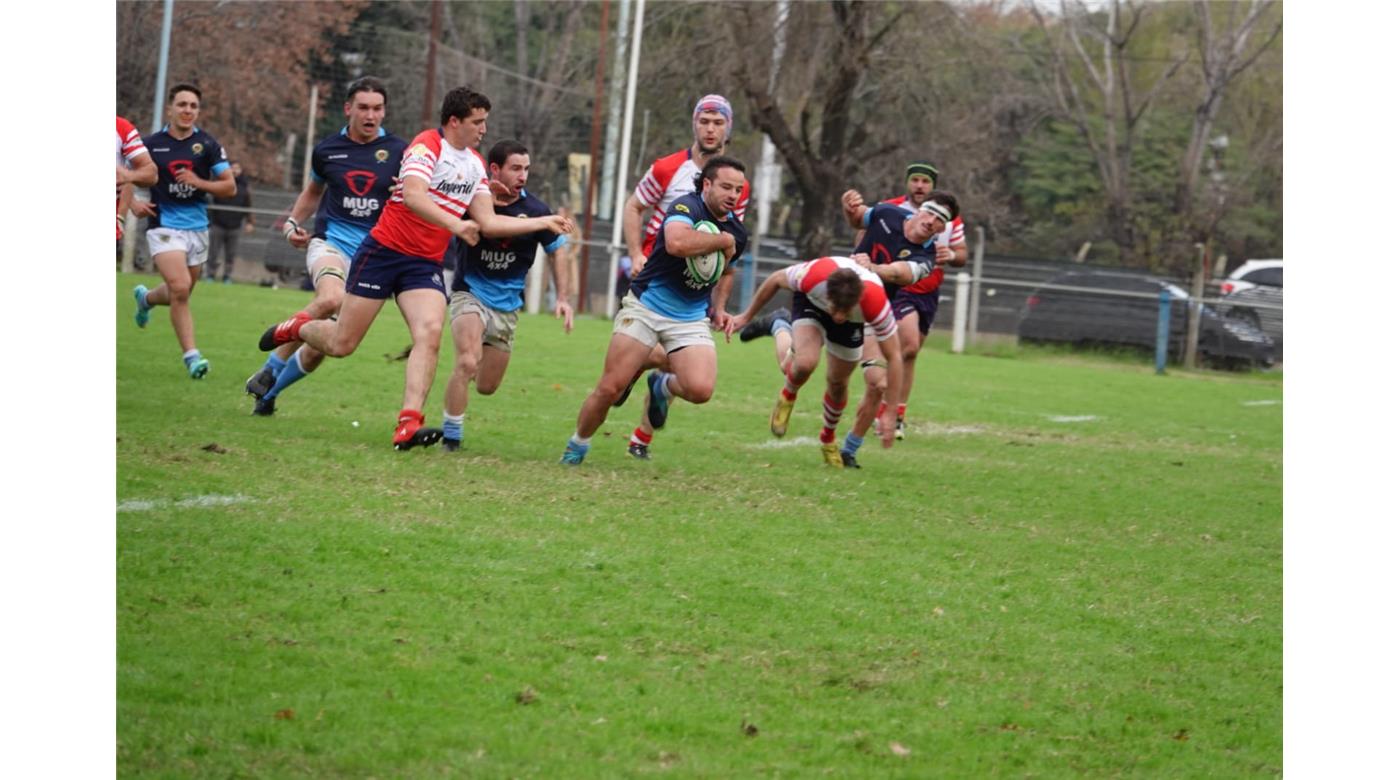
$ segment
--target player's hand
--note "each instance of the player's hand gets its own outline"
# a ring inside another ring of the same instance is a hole
[[[563,318],[563,323],[565,334],[571,333],[573,326],[573,319],[574,315],[572,307],[563,297],[558,297],[554,309],[554,314],[556,319]]]
[[[887,449],[892,447],[896,431],[897,410],[894,404],[888,405],[885,413],[879,417],[879,428],[882,447]]]
[[[629,275],[630,278],[635,278],[641,271],[647,260],[646,256],[641,254],[631,256],[632,262],[631,269]]]
[[[857,253],[850,256],[851,260],[861,267],[869,270],[873,270],[874,266],[868,254],[866,253]]]
[[[245,233],[251,234],[255,232],[255,225],[251,222],[246,222],[243,229]]]
[[[721,233],[723,244],[721,248],[723,252],[726,261],[732,260],[737,249],[735,240],[733,235],[728,233]]]
[[[852,189],[847,191],[842,194],[841,199],[843,209],[849,212],[855,212],[865,205],[862,195],[856,190]]]
[[[954,260],[955,254],[949,247],[940,245],[936,247],[935,256],[935,264],[941,266],[946,264]]]
[[[729,341],[729,334],[728,327],[733,318],[728,312],[722,309],[716,309],[711,318],[712,329],[719,331],[725,331],[726,335],[726,341]]]
[[[557,234],[563,235],[574,232],[575,227],[572,219],[559,215],[555,214],[542,217],[545,220],[547,229]]]
[[[469,219],[460,222],[458,229],[453,232],[469,246],[475,247],[480,241],[481,237],[480,225],[474,220]]]
[[[140,217],[153,217],[157,215],[157,207],[149,201],[137,199],[132,199],[130,206],[130,211]]]
[[[203,180],[195,174],[191,168],[181,168],[176,171],[174,178],[177,183],[186,184],[198,188],[200,184]]]
[[[303,227],[297,227],[286,235],[288,243],[295,248],[300,249],[306,249],[312,236]]]
[[[489,179],[488,184],[489,190],[493,197],[504,200],[510,198],[512,194],[510,188],[500,181],[493,179]]]
[[[724,329],[726,342],[729,342],[733,333],[740,330],[748,324],[751,319],[746,311],[730,318]]]

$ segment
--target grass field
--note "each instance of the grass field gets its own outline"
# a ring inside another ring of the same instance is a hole
[[[771,439],[766,420],[780,383],[768,342],[719,344],[720,381],[713,402],[701,408],[678,403],[647,464],[627,458],[625,441],[641,410],[638,396],[604,425],[583,468],[556,464],[580,404],[599,374],[609,326],[587,318],[567,337],[551,317],[521,317],[514,364],[496,396],[471,398],[464,451],[394,453],[388,445],[401,396],[406,328],[390,306],[354,357],[332,362],[282,396],[275,418],[253,418],[241,384],[262,363],[256,336],[306,301],[302,292],[201,284],[193,299],[199,342],[213,369],[201,383],[186,379],[164,308],[143,332],[132,324],[131,286],[150,277],[117,277],[117,761],[121,776],[520,777],[706,776],[1250,776],[1282,773],[1282,380],[1278,374],[1152,373],[1150,365],[1043,352],[955,356],[933,346],[922,355],[907,439],[886,452],[867,442],[859,472],[824,468],[816,443],[821,390],[807,386],[786,441]],[[450,365],[448,345],[425,413],[436,425]]]

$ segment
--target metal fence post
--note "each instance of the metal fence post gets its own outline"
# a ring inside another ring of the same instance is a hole
[[[952,340],[952,352],[959,355],[964,351],[968,321],[970,282],[970,275],[965,271],[960,271],[956,276],[955,301],[954,318]]]
[[[1170,325],[1171,303],[1171,294],[1164,289],[1159,292],[1159,305],[1156,342],[1156,373],[1160,375],[1165,373],[1167,359]]]

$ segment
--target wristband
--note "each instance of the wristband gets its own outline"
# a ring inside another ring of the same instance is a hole
[[[289,238],[292,233],[300,228],[299,224],[295,219],[288,217],[285,223],[284,238]]]

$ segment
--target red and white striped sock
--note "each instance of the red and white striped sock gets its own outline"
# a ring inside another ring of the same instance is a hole
[[[794,383],[791,374],[791,368],[784,372],[785,378],[785,384],[782,393],[784,399],[790,401],[795,401],[797,396],[800,385]]]
[[[630,443],[645,446],[649,446],[652,439],[652,434],[647,433],[640,426],[634,429],[630,439]]]
[[[834,442],[835,434],[835,429],[838,425],[846,404],[845,398],[838,405],[828,394],[824,394],[823,401],[823,426],[820,433],[820,441],[825,444]]]

